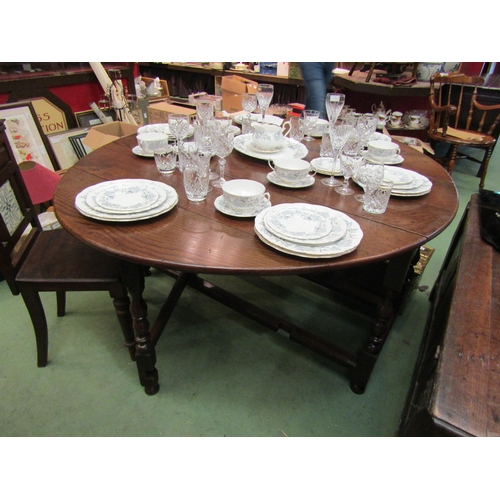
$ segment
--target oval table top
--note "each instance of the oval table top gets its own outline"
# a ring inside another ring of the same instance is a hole
[[[399,166],[413,170],[429,178],[433,185],[429,194],[405,199],[392,196],[385,214],[375,215],[364,212],[360,203],[352,196],[342,196],[320,182],[321,174],[317,174],[313,186],[297,189],[284,188],[271,183],[267,178],[270,168],[266,161],[248,156],[235,150],[227,159],[225,178],[249,178],[263,183],[270,194],[272,205],[301,202],[328,206],[344,213],[359,223],[364,235],[357,249],[346,255],[334,258],[306,258],[285,254],[268,246],[260,240],[254,231],[254,219],[227,216],[215,208],[214,201],[223,191],[214,187],[205,201],[198,203],[190,202],[185,195],[182,183],[182,174],[177,170],[171,175],[161,175],[156,168],[154,159],[136,155],[132,150],[137,144],[135,134],[113,142],[94,151],[81,159],[65,173],[57,187],[54,202],[56,214],[63,227],[76,237],[92,246],[129,262],[160,268],[196,273],[225,274],[285,275],[327,271],[363,265],[397,256],[415,249],[431,240],[451,223],[458,208],[458,196],[454,183],[444,168],[429,157],[403,144],[400,151],[405,161]],[[104,181],[123,178],[149,179],[166,183],[175,188],[179,197],[178,204],[169,212],[151,219],[125,223],[105,222],[83,216],[75,207],[75,196],[85,188]],[[310,160],[319,157],[320,140],[304,143],[310,151],[305,159]],[[351,181],[356,193],[363,191]],[[216,159],[212,159],[212,167],[216,168]]]

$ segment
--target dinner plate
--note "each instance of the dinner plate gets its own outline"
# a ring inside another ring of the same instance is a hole
[[[153,185],[137,183],[132,183],[124,182],[117,185],[105,185],[90,192],[87,196],[87,203],[89,204],[88,198],[92,197],[95,204],[95,208],[107,213],[136,213],[152,209],[164,202],[166,198],[166,192],[162,189],[158,189]]]
[[[105,181],[93,189],[89,189],[85,200],[92,209],[109,214],[127,214],[143,212],[153,209],[164,203],[167,198],[167,192],[162,186],[158,186],[145,179],[132,179],[133,182],[128,183],[124,183],[108,186]],[[137,198],[139,192],[149,197],[141,204]],[[137,186],[136,195],[131,192]],[[145,181],[140,183],[136,181]],[[120,197],[119,201],[117,197]]]
[[[332,223],[329,217],[325,215],[307,207],[296,207],[295,204],[283,204],[275,206],[272,210],[267,210],[264,219],[264,223],[267,229],[279,237],[287,239],[291,241],[315,239],[327,236],[332,230]]]
[[[404,185],[411,184],[415,177],[413,172],[403,168],[399,167],[389,166],[389,165],[384,167],[384,181],[392,181],[395,186],[399,186]]]
[[[310,246],[324,245],[333,243],[344,237],[347,231],[347,224],[337,212],[325,207],[317,205],[298,204],[282,204],[275,207],[271,210],[267,210],[264,219],[264,225],[270,232],[283,239],[292,242]],[[307,205],[301,208],[302,205]]]
[[[311,175],[308,174],[305,179],[299,181],[295,183],[288,183],[280,179],[276,172],[273,171],[267,174],[267,179],[272,183],[279,186],[283,187],[296,189],[299,188],[303,188],[311,186],[315,183],[315,178]]]
[[[315,168],[317,173],[325,175],[332,175],[332,169],[334,161],[333,158],[327,157],[319,157],[321,158],[316,158],[311,161],[311,165]],[[335,176],[340,176],[342,175],[340,167],[340,162],[341,161],[337,160],[333,174]]]
[[[143,211],[128,213],[114,213],[96,209],[93,191],[97,189],[100,185],[91,186],[85,189],[76,196],[75,201],[75,206],[79,212],[88,217],[103,221],[124,222],[142,220],[152,218],[167,212],[173,208],[178,203],[178,195],[174,188],[161,182],[144,180],[154,186],[159,190],[163,190],[166,196],[163,202],[158,205]],[[116,181],[106,181],[106,183],[116,182],[120,186],[124,179]],[[142,179],[130,179],[129,181],[138,182]]]
[[[261,241],[271,247],[281,252],[291,255],[308,258],[333,258],[350,253],[356,249],[362,240],[363,233],[358,223],[343,213],[338,212],[339,216],[345,221],[347,228],[345,235],[341,238],[333,243],[322,245],[310,245],[292,242],[278,237],[271,232],[265,227],[264,218],[268,209],[266,209],[258,214],[255,219],[254,228],[255,232]]]
[[[391,191],[391,196],[400,197],[416,197],[421,196],[427,194],[431,191],[432,187],[432,182],[426,177],[419,174],[415,172],[415,175],[422,179],[422,184],[415,188],[407,190],[405,189],[400,189],[396,188]]]
[[[215,199],[214,204],[216,209],[226,215],[243,218],[250,217],[254,217],[260,213],[264,209],[271,207],[271,202],[265,198],[262,203],[258,205],[249,212],[238,212],[233,210],[225,201],[223,195],[221,195]]]
[[[243,134],[234,138],[234,149],[246,155],[254,158],[263,160],[278,159],[303,158],[307,156],[308,150],[306,146],[295,140],[285,137],[285,145],[283,149],[274,153],[260,153],[255,151],[251,148],[252,134]]]

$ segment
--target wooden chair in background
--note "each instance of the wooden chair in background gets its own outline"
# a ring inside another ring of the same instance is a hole
[[[484,82],[484,78],[479,76],[468,76],[458,73],[436,73],[431,77],[429,98],[430,108],[430,119],[428,137],[432,144],[443,143],[449,146],[446,156],[434,158],[439,162],[451,173],[456,163],[459,148],[469,147],[482,150],[482,158],[478,159],[464,153],[463,157],[481,164],[477,174],[480,179],[479,188],[483,188],[489,163],[496,141],[494,134],[500,118],[500,104],[494,105],[488,105],[480,104],[477,99],[478,89]]]

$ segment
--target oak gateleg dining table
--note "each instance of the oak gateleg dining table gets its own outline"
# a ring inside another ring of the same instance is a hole
[[[266,176],[271,171],[267,162],[234,150],[227,158],[225,180],[236,178],[252,179],[265,184],[273,206],[283,203],[307,203],[327,206],[345,213],[361,226],[363,237],[358,247],[348,254],[333,258],[306,258],[285,254],[263,243],[254,232],[254,218],[229,217],[215,208],[214,201],[223,191],[214,188],[203,202],[193,203],[186,198],[180,171],[165,176],[158,172],[153,158],[140,157],[132,151],[137,144],[135,134],[112,142],[83,157],[62,176],[54,197],[55,212],[63,228],[85,243],[120,259],[123,264],[123,279],[130,296],[132,321],[135,334],[135,359],[141,384],[149,395],[157,394],[159,386],[155,347],[185,287],[189,286],[275,330],[282,329],[295,341],[348,368],[350,388],[357,393],[363,393],[394,320],[411,291],[420,248],[444,230],[453,220],[458,208],[458,194],[450,175],[430,157],[401,143],[402,167],[418,172],[432,181],[432,189],[428,194],[416,197],[392,197],[384,214],[376,215],[365,212],[353,195],[342,196],[320,182],[320,173],[312,186],[298,189],[285,188],[271,183]],[[314,333],[260,308],[202,278],[201,275],[301,276],[331,289],[372,301],[376,310],[362,350],[352,352]],[[136,178],[165,182],[176,189],[179,199],[177,205],[167,213],[150,219],[131,222],[107,222],[85,217],[75,208],[75,198],[83,189],[104,181]],[[176,279],[157,316],[150,324],[147,305],[143,297],[145,266],[162,270]],[[307,143],[307,161],[319,157],[320,139]],[[359,194],[363,190],[351,182]]]

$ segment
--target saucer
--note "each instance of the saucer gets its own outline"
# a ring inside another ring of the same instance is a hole
[[[255,217],[263,210],[271,207],[271,203],[269,200],[265,199],[258,205],[249,212],[238,212],[233,210],[225,201],[223,195],[221,195],[215,199],[214,204],[216,209],[226,215],[237,217]]]
[[[274,184],[282,187],[293,188],[303,188],[308,187],[314,184],[315,180],[314,176],[308,174],[305,179],[297,183],[287,183],[283,181],[278,177],[274,171],[267,174],[267,179]]]
[[[132,151],[135,155],[144,157],[153,158],[154,156],[154,154],[144,152],[140,146],[135,146],[132,150]]]
[[[365,154],[365,159],[371,163],[382,164],[389,164],[394,165],[402,163],[404,159],[401,155],[397,155],[393,157],[383,160],[376,158],[374,158],[367,154]]]

